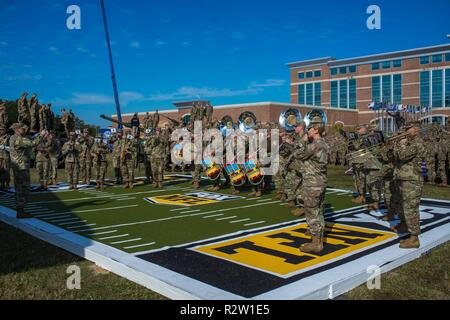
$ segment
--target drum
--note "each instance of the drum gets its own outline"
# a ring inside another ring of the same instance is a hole
[[[236,163],[231,163],[233,164],[227,164],[224,168],[230,178],[230,182],[233,186],[238,187],[244,185],[246,181],[246,176],[242,169],[242,167]]]
[[[222,169],[221,165],[217,164],[210,159],[208,158],[202,161],[205,171],[205,173],[208,177],[210,179],[214,181],[220,178],[220,174],[222,170]]]
[[[248,181],[253,185],[258,185],[263,182],[264,176],[259,166],[252,160],[249,160],[243,164],[243,168]]]

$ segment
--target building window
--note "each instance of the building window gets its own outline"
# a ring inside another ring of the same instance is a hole
[[[438,108],[443,106],[442,101],[443,103],[442,97],[443,93],[442,88],[443,90],[443,70],[433,70],[432,73],[432,107],[434,108]]]
[[[442,61],[442,55],[433,55],[432,58],[432,63],[441,63]]]
[[[347,80],[340,80],[339,83],[339,107],[342,108],[347,108]]]
[[[402,66],[402,60],[394,60],[393,63],[393,67],[397,68]]]
[[[331,74],[332,76],[337,75],[337,68],[331,68],[330,72],[331,70]]]
[[[380,64],[378,63],[373,63],[372,66],[372,70],[379,70],[380,68]]]
[[[355,73],[356,71],[356,66],[349,66],[349,73]]]
[[[402,103],[402,75],[400,74],[394,74],[393,77],[393,103],[400,104]]]
[[[300,72],[299,74],[298,72],[298,79],[304,79],[305,77],[305,76],[304,72]]]
[[[349,108],[352,109],[356,109],[356,79],[349,79]]]
[[[314,84],[314,105],[319,106],[321,105],[321,83],[319,82]]]
[[[450,53],[446,53],[445,57],[445,61],[448,62],[450,62]]]
[[[372,77],[372,101],[375,102],[379,102],[380,100],[381,93],[380,82],[380,76],[375,76],[377,77]]]
[[[330,101],[331,103],[331,107],[338,107],[338,81],[331,81],[331,97]]]
[[[317,70],[315,71],[314,72],[314,77],[321,77],[321,70]]]
[[[450,107],[450,67],[449,69],[445,69],[445,103],[445,107]]]
[[[382,68],[385,69],[391,68],[391,61],[386,61],[382,63]]]
[[[421,65],[425,64],[429,64],[429,56],[423,56],[421,57],[420,58],[420,63]]]
[[[312,71],[308,71],[307,73],[306,71],[306,78],[312,78],[313,74],[313,72]]]
[[[429,106],[430,104],[430,72],[428,71],[424,71],[420,73],[420,101],[421,105],[425,106]]]
[[[347,72],[347,67],[340,67],[339,70],[339,74],[346,74]]]
[[[298,104],[300,104],[304,105],[305,103],[305,85],[303,84],[299,85],[298,86]]]
[[[307,85],[306,83],[306,104],[309,105],[313,105],[313,85],[312,83],[308,83]]]
[[[386,76],[382,76],[382,101],[385,102],[392,102],[391,95],[391,75],[384,75]]]

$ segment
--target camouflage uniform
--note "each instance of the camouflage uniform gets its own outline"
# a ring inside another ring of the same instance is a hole
[[[50,182],[53,184],[57,184],[59,158],[61,151],[61,147],[59,141],[55,138],[54,138],[50,141],[49,150],[50,161],[49,168],[49,174]]]
[[[76,189],[78,181],[79,161],[79,156],[82,150],[81,145],[76,141],[70,140],[64,144],[62,149],[62,153],[65,158],[65,168],[67,179],[71,189]]]
[[[430,183],[434,183],[436,178],[436,155],[438,151],[437,149],[438,147],[437,143],[431,139],[429,139],[425,145],[425,150],[426,154],[425,156],[427,172],[428,182]]]
[[[39,113],[39,129],[40,131],[45,130],[49,130],[49,127],[47,126],[48,122],[47,109],[47,107],[44,103],[39,110],[38,115]]]
[[[95,168],[96,176],[97,187],[103,188],[108,165],[107,156],[109,152],[108,146],[100,139],[99,141],[95,142],[91,149],[91,155],[93,159],[93,163]]]
[[[152,158],[154,143],[154,139],[155,135],[150,135],[152,136],[146,136],[144,141],[142,145],[143,147],[144,158],[145,176],[146,174],[147,183],[151,183],[153,182],[152,163]]]
[[[39,116],[38,114],[39,106],[38,101],[35,94],[33,94],[30,100],[30,104],[29,102],[30,108],[30,119],[31,117],[30,131],[37,131],[37,125]]]
[[[448,184],[447,183],[446,164],[448,150],[449,146],[448,145],[449,141],[443,136],[445,135],[441,135],[438,142],[437,146],[438,146],[437,151],[438,169],[438,173],[441,180],[441,184],[444,185]]]
[[[423,158],[425,153],[423,142],[419,137],[415,136],[410,138],[405,144],[399,143],[393,148],[393,153],[395,161],[394,172],[394,178],[398,187],[399,193],[399,202],[401,209],[399,212],[402,223],[406,223],[408,231],[411,235],[416,236],[420,234],[420,221],[419,208],[422,191],[423,183],[422,171],[421,167]]]
[[[167,137],[161,134],[154,137],[152,145],[153,145],[153,150],[151,158],[153,173],[153,178],[156,188],[162,187],[162,185],[164,178],[164,172],[168,147],[169,141],[168,143]]]
[[[48,185],[49,173],[49,167],[50,159],[49,150],[50,144],[48,141],[42,140],[35,148],[37,152],[36,155],[36,167],[38,174],[40,183],[42,188],[46,189]]]
[[[382,168],[380,173],[382,177],[383,185],[384,200],[387,211],[388,220],[392,220],[395,213],[399,211],[398,208],[399,203],[398,194],[398,189],[395,183],[394,176],[394,159],[393,155],[392,148],[385,146],[381,146],[377,152],[376,150],[376,155],[378,159],[382,164]]]
[[[10,161],[9,142],[10,136],[5,133],[1,136],[0,137],[0,188],[5,189],[9,187],[10,179]]]
[[[305,148],[299,149],[295,154],[295,162],[302,161],[301,165],[303,169],[303,179],[301,191],[304,204],[306,220],[312,236],[323,236],[325,227],[324,214],[324,202],[327,183],[327,168],[329,153],[329,147],[325,142],[323,138],[319,138],[313,142],[306,145]]]
[[[2,105],[0,111],[0,126],[7,127],[9,122],[8,115],[6,109],[4,105]]]
[[[295,161],[295,153],[288,156],[285,165],[286,165],[285,186],[285,191],[288,201],[296,202],[296,206],[303,207],[302,193],[299,190],[301,189],[303,180],[303,161]],[[305,149],[305,144],[302,139],[298,134],[294,133],[293,136],[296,146],[297,152],[301,152]]]
[[[41,137],[31,140],[27,137],[14,134],[10,139],[9,143],[10,147],[10,151],[11,167],[13,172],[15,188],[16,204],[18,214],[23,213],[30,190],[30,156],[32,148],[36,146],[41,141]]]
[[[94,143],[94,139],[88,135],[86,136],[82,136],[77,140],[81,147],[81,150],[79,160],[79,164],[80,172],[79,174],[82,180],[85,183],[89,184],[91,179],[92,169],[93,162],[92,161],[91,149]]]
[[[367,191],[366,186],[366,175],[364,169],[364,161],[363,157],[359,157],[362,158],[349,164],[353,170],[353,175],[355,183],[356,190],[360,197],[364,197]],[[366,134],[358,137],[359,138],[352,142],[352,146],[350,152],[354,152],[365,148],[363,144],[364,138],[365,140]]]
[[[121,172],[122,172],[125,184],[125,188],[133,188],[135,168],[136,167],[138,152],[139,145],[138,140],[134,138],[130,139],[124,135],[124,137],[120,140],[119,144],[120,156]]]
[[[121,155],[120,144],[121,139],[116,135],[113,135],[108,142],[108,143],[113,145],[112,156],[112,162],[115,173],[116,180],[116,184],[122,184],[123,182],[122,174],[121,169],[121,163],[120,159]]]
[[[203,120],[203,124],[204,128],[211,128],[212,126],[212,125],[213,108],[210,104],[206,105],[203,111],[203,115],[204,119]]]

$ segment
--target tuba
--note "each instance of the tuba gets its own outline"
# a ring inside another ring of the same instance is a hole
[[[313,118],[313,117],[318,116],[322,118],[323,124],[325,127],[327,124],[327,116],[325,112],[323,110],[319,109],[313,109],[306,114],[304,118],[304,121],[306,125],[307,128]]]
[[[236,127],[231,116],[227,115],[221,119],[219,126],[219,129],[223,136],[227,137],[228,136],[229,136],[232,131],[236,129]]]
[[[287,131],[290,132],[294,131],[296,126],[302,121],[302,117],[300,111],[296,109],[292,108],[289,108],[281,113],[279,119],[279,125]]]
[[[244,133],[249,133],[253,132],[256,127],[257,118],[256,117],[254,113],[249,111],[245,111],[240,115],[238,119],[239,123],[239,129]]]

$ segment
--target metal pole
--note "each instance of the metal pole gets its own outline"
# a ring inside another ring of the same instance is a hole
[[[115,102],[117,115],[119,123],[120,122],[122,122],[122,118],[119,99],[117,88],[116,78],[114,68],[111,48],[108,28],[106,15],[105,10],[104,1],[100,0],[105,31],[105,35],[109,58],[111,70],[111,76],[113,88]],[[122,125],[120,123],[117,128],[122,129]]]

